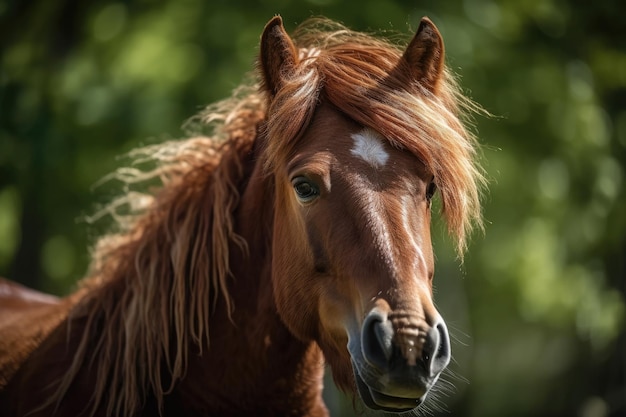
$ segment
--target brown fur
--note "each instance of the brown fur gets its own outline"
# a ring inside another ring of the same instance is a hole
[[[9,281],[0,279],[0,329],[2,329],[2,338],[0,338],[0,391],[6,386],[21,364],[49,334],[50,330],[57,326],[65,318],[67,311],[67,304],[52,296],[40,293]]]
[[[269,262],[281,244],[311,255],[303,236],[279,243],[276,237],[292,233],[281,229],[281,210],[295,210],[275,177],[302,141],[311,136],[309,128],[317,114],[342,114],[332,119],[348,131],[361,125],[374,128],[392,143],[407,172],[421,160],[417,188],[422,193],[428,176],[434,176],[441,193],[444,212],[461,253],[472,224],[481,221],[478,200],[481,175],[475,160],[474,139],[458,120],[460,108],[472,108],[441,63],[428,64],[408,78],[404,69],[423,54],[410,48],[408,56],[385,41],[350,31],[331,22],[315,20],[299,29],[293,46],[282,37],[282,25],[274,19],[266,30],[272,51],[262,49],[262,87],[242,88],[233,98],[210,107],[201,118],[214,129],[210,137],[200,137],[158,145],[135,152],[136,159],[157,161],[158,167],[148,173],[122,168],[115,176],[130,183],[160,178],[164,185],[156,195],[128,194],[104,211],[118,219],[118,232],[102,238],[94,251],[91,269],[78,292],[65,299],[14,304],[24,314],[20,317],[0,311],[0,407],[10,415],[49,415],[55,409],[58,415],[148,415],[156,413],[182,415],[322,415],[327,413],[321,400],[322,348],[340,386],[354,390],[344,336],[330,337],[338,330],[314,326],[316,314],[296,309],[297,319],[285,317],[291,310],[281,304],[281,289],[273,275],[293,267],[288,260]],[[299,281],[293,289],[307,300],[324,298]],[[427,230],[429,215],[420,219],[419,230],[429,242]],[[318,122],[315,132],[325,132],[335,126]],[[118,215],[121,206],[131,209],[131,215]],[[421,271],[432,278],[432,268],[424,266]],[[341,292],[358,292],[347,284]]]

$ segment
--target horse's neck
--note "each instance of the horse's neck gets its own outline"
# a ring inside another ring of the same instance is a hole
[[[210,345],[201,356],[190,355],[187,375],[183,381],[179,393],[181,403],[195,408],[219,410],[222,415],[239,414],[243,411],[252,412],[256,415],[327,415],[321,398],[323,367],[323,358],[316,343],[304,343],[294,338],[281,321],[275,308],[271,278],[271,224],[273,220],[273,189],[258,167],[254,171],[244,192],[236,216],[237,231],[248,243],[246,254],[234,246],[231,253],[232,277],[229,291],[233,299],[234,311],[229,319],[225,303],[219,302],[210,322]]]

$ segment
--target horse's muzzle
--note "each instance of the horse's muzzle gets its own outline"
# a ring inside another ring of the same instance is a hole
[[[432,325],[428,325],[423,319],[419,319],[407,314],[386,314],[375,308],[368,314],[361,328],[360,337],[351,339],[349,345],[357,387],[363,401],[369,408],[394,412],[401,412],[414,409],[422,403],[426,395],[450,360],[450,344],[448,332],[444,321],[438,316]]]

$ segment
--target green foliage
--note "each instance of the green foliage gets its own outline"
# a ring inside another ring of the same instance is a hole
[[[282,14],[289,31],[308,16],[321,14],[341,21],[354,29],[402,32],[407,39],[423,14],[431,17],[442,31],[447,47],[447,60],[473,98],[496,116],[475,120],[484,149],[484,162],[491,184],[485,199],[486,234],[475,238],[461,270],[443,233],[435,235],[437,303],[456,334],[454,372],[468,378],[470,385],[452,378],[455,393],[436,401],[458,415],[476,416],[555,415],[616,416],[626,412],[622,394],[625,390],[626,196],[624,189],[626,153],[626,11],[618,1],[591,2],[554,0],[503,1],[309,0],[153,1],[147,0],[74,2],[41,0],[24,3],[4,0],[0,5],[0,274],[57,294],[67,293],[86,270],[90,246],[107,225],[85,220],[120,191],[108,185],[94,186],[119,164],[118,157],[139,145],[183,136],[180,125],[207,104],[226,96],[254,66],[261,29],[274,14]],[[336,415],[351,413],[349,404],[329,388],[328,395]]]

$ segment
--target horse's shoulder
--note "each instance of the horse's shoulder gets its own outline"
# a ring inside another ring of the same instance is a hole
[[[39,292],[16,283],[0,278],[0,391],[6,386],[11,378],[24,362],[59,323],[65,319],[70,305],[63,299]]]

